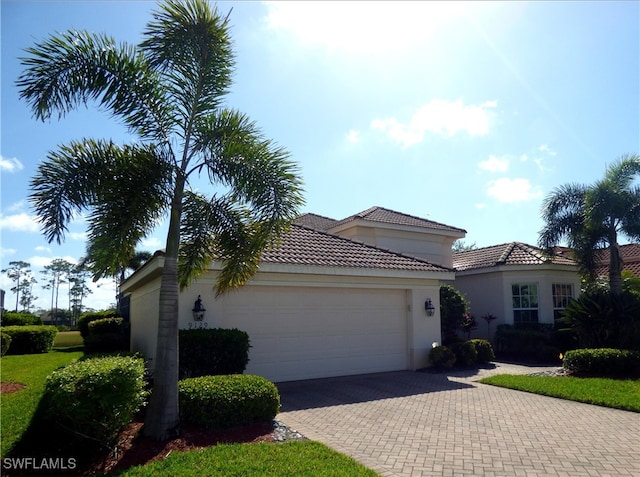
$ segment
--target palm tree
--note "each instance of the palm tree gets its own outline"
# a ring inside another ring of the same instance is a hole
[[[543,218],[546,223],[539,235],[539,245],[549,251],[565,237],[573,250],[582,272],[591,279],[595,279],[596,254],[600,250],[608,247],[610,257],[609,264],[609,286],[612,294],[620,295],[623,289],[621,272],[623,267],[619,246],[619,236],[622,235],[634,240],[640,239],[640,187],[634,181],[640,177],[640,155],[629,154],[622,156],[608,167],[604,178],[589,186],[577,184],[567,184],[559,187],[546,197],[543,203]]]
[[[161,217],[169,217],[159,303],[158,339],[153,390],[146,417],[145,434],[160,440],[173,436],[179,423],[178,402],[178,294],[216,258],[223,264],[216,283],[217,295],[243,284],[257,271],[262,251],[275,242],[285,230],[303,202],[301,178],[287,151],[264,138],[254,123],[241,113],[224,107],[223,100],[229,89],[234,62],[228,20],[204,0],[168,0],[157,8],[143,33],[143,41],[137,46],[118,44],[108,36],[80,31],[69,31],[50,38],[27,50],[28,56],[21,61],[26,68],[17,81],[21,96],[30,105],[37,120],[47,120],[55,113],[61,116],[90,101],[123,122],[138,139],[131,144],[117,145],[113,141],[86,138],[66,144],[49,153],[32,180],[30,198],[48,241],[63,241],[69,221],[79,212],[88,211],[88,254],[94,260],[93,277],[114,276],[133,254],[137,243],[151,231]],[[192,190],[190,180],[203,175],[216,187],[210,198]]]

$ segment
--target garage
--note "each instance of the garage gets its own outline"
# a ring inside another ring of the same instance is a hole
[[[408,369],[407,299],[405,290],[310,287],[248,286],[220,299],[216,307],[218,316],[212,317],[216,326],[235,327],[248,332],[251,341],[250,360],[246,372],[264,376],[273,381],[284,381]]]

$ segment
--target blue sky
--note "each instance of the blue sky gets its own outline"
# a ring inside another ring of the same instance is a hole
[[[252,117],[267,136],[289,150],[304,176],[306,204],[302,210],[338,219],[377,205],[467,229],[466,242],[480,247],[517,240],[535,245],[542,222],[539,215],[542,199],[556,187],[567,182],[591,183],[601,178],[608,164],[624,153],[640,153],[640,2],[617,2],[218,2],[219,9],[230,14],[237,63],[235,82],[227,103]],[[11,260],[29,261],[36,272],[57,256],[74,262],[85,253],[85,228],[81,217],[72,224],[64,245],[48,244],[39,231],[27,198],[30,178],[49,150],[80,137],[111,138],[120,143],[131,140],[125,129],[91,105],[60,120],[38,123],[19,96],[14,82],[22,70],[18,58],[24,49],[56,32],[78,29],[107,33],[122,42],[137,43],[156,3],[148,1],[2,1],[1,6],[1,144],[0,262],[4,269]],[[100,309],[114,302],[113,284],[104,280],[86,303]],[[163,224],[140,247],[152,251],[165,246]],[[49,292],[38,289],[39,305],[46,307]],[[2,276],[0,283],[6,291],[12,285]],[[9,292],[6,306],[14,302]]]

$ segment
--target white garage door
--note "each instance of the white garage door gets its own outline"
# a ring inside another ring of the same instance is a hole
[[[246,373],[261,375],[273,381],[284,381],[407,369],[407,338],[406,295],[404,290],[344,289],[301,287],[248,286],[226,296],[222,320],[224,327],[235,327],[248,332],[251,341],[250,360]]]

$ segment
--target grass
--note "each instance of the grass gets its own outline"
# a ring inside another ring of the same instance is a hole
[[[629,411],[640,412],[640,380],[623,380],[603,378],[592,378],[510,375],[501,374],[479,380],[482,383],[554,397]]]
[[[144,477],[178,475],[182,477],[199,477],[204,475],[212,477],[257,476],[300,476],[304,475],[342,477],[372,477],[380,475],[363,466],[350,457],[337,453],[321,443],[310,441],[294,441],[286,443],[230,444],[222,444],[199,451],[192,451],[173,454],[164,460],[128,469],[119,473],[107,474],[128,477]]]
[[[60,348],[79,347],[83,346],[83,340],[81,335],[79,331],[67,331],[65,332],[58,332],[55,338],[54,343],[54,348]]]
[[[310,441],[295,441],[284,443],[236,444],[217,445],[200,451],[176,452],[164,460],[110,474],[114,476],[150,476],[163,475],[198,476],[263,476],[304,475],[346,477],[371,477],[379,475],[345,455],[334,451],[321,443]],[[5,356],[0,359],[0,379],[4,382],[15,382],[27,385],[25,389],[12,394],[3,395],[0,402],[1,424],[1,456],[5,457],[26,432],[43,393],[45,379],[53,371],[83,356],[82,351],[72,351],[74,344],[70,344],[71,350],[54,350],[45,354]]]
[[[43,392],[45,379],[51,372],[82,356],[82,352],[53,351],[43,354],[19,355],[11,355],[0,358],[0,380],[4,382],[12,382],[24,384],[26,388],[15,393],[3,395],[0,404],[1,419],[0,430],[1,434],[0,455],[5,456],[26,430],[37,407]]]

